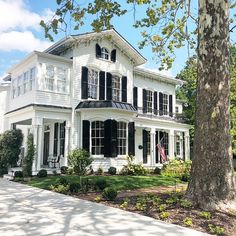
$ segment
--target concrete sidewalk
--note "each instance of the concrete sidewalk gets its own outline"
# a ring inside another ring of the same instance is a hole
[[[78,235],[79,236],[168,236],[203,236],[208,234],[206,234],[163,222],[155,220],[151,218],[113,208],[100,204],[94,203],[47,191],[0,179],[0,236],[9,236],[16,235],[22,236],[26,235],[35,236],[48,235],[59,236],[63,235],[70,236]]]

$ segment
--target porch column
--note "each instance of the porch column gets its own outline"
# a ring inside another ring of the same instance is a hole
[[[41,119],[41,124],[38,125],[38,149],[37,168],[38,172],[41,168],[41,161],[43,157],[42,149],[43,143],[43,119]]]
[[[65,145],[64,160],[64,164],[62,165],[68,166],[68,156],[70,149],[69,143],[70,137],[70,132],[71,126],[70,128],[70,123],[67,124],[67,122],[66,122],[67,126],[66,124],[65,130]]]
[[[174,140],[174,130],[171,129],[169,132],[169,159],[172,159],[170,160],[174,159],[174,149],[175,145]]]
[[[185,131],[187,132],[184,132],[185,144],[185,160],[190,160],[190,142],[189,131]]]
[[[150,165],[151,167],[155,166],[155,156],[156,152],[155,143],[155,128],[151,128],[150,135],[150,143],[151,147],[150,160]]]

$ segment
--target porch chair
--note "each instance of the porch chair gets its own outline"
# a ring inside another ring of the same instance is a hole
[[[56,168],[56,164],[58,164],[59,169],[60,167],[60,162],[61,156],[59,155],[55,158],[50,160],[51,163],[53,168]]]

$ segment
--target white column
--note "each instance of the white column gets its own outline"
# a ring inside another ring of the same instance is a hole
[[[151,147],[150,160],[150,166],[153,167],[155,166],[155,155],[156,151],[155,144],[155,128],[151,128],[150,135],[150,143]]]
[[[43,127],[43,118],[40,123],[42,123],[38,125],[38,152],[37,161],[38,159],[37,164],[37,169],[38,171],[42,168],[41,167],[43,156],[42,147],[43,149],[43,134],[44,136]]]
[[[169,132],[169,159],[174,159],[174,149],[175,145],[174,140],[174,130],[171,129]]]
[[[68,164],[68,156],[70,149],[69,145],[70,135],[70,124],[67,124],[65,128],[65,148],[64,157],[64,161],[63,165],[67,166]]]
[[[185,144],[185,160],[190,160],[190,142],[189,131],[185,131],[187,132],[184,132]]]

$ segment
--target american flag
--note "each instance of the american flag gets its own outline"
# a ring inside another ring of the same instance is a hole
[[[167,161],[167,156],[166,156],[164,147],[160,144],[157,144],[158,150],[160,154],[161,158],[161,163],[163,163]]]

